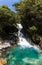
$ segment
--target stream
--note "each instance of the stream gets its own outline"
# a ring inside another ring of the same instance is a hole
[[[3,53],[4,58],[6,58],[7,62],[7,64],[5,65],[42,65],[42,53],[40,53],[38,48],[37,47],[32,45],[25,39],[24,35],[20,32],[22,28],[21,24],[17,24],[19,31],[18,32],[19,40],[18,45],[17,45],[14,47],[9,48],[6,50],[7,51]]]

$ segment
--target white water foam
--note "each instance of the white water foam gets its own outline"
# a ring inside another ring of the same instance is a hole
[[[22,28],[23,28],[21,24],[17,24],[18,26],[18,28],[19,32],[18,30],[19,41],[18,45],[22,46],[23,47],[32,47],[32,45],[28,42],[27,41],[22,33],[20,32]]]
[[[19,41],[18,45],[20,45],[20,46],[25,48],[26,47],[30,47],[28,48],[33,47],[29,42],[27,42],[25,38],[19,37]]]
[[[18,45],[19,45],[24,48],[26,47],[31,48],[32,46],[35,50],[39,50],[39,48],[34,45],[34,46],[29,43],[25,38],[23,34],[21,32],[22,27],[23,28],[21,24],[17,24],[18,28],[19,32],[18,30],[19,41]]]

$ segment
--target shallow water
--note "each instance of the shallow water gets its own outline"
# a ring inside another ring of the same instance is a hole
[[[41,54],[37,51],[33,49],[35,48],[30,47],[32,48],[23,48],[20,46],[14,46],[16,47],[9,48],[6,50],[7,51],[3,53],[4,59],[5,57],[7,61],[7,65],[42,65],[42,54]]]

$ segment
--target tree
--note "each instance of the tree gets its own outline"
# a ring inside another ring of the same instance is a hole
[[[16,7],[16,10],[20,17],[20,21],[23,26],[24,32],[25,33],[28,35],[29,29],[29,27],[32,27],[33,25],[37,27],[38,28],[38,32],[36,32],[42,35],[41,31],[42,33],[42,0],[24,0],[20,2],[13,5]]]
[[[29,37],[34,40],[35,39],[35,44],[37,42],[37,44],[40,42],[40,38],[39,37],[40,34],[42,36],[42,0],[21,0],[21,2],[18,2],[18,3],[13,4],[13,6],[15,6],[15,8],[19,16],[20,16],[20,22],[22,24],[23,28],[22,30],[25,36],[27,37]],[[36,32],[36,34],[35,33]],[[37,35],[36,34],[37,34]],[[33,38],[34,38],[34,39]]]
[[[8,37],[10,32],[11,33],[18,31],[17,30],[15,17],[15,13],[10,10],[7,6],[0,6],[0,37],[4,38],[2,37]]]

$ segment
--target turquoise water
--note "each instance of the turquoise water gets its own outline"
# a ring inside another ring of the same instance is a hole
[[[37,51],[32,48],[22,48],[19,46],[14,46],[16,47],[9,48],[6,50],[7,51],[3,53],[3,54],[7,61],[7,64],[5,65],[42,65],[42,54],[38,53]]]

